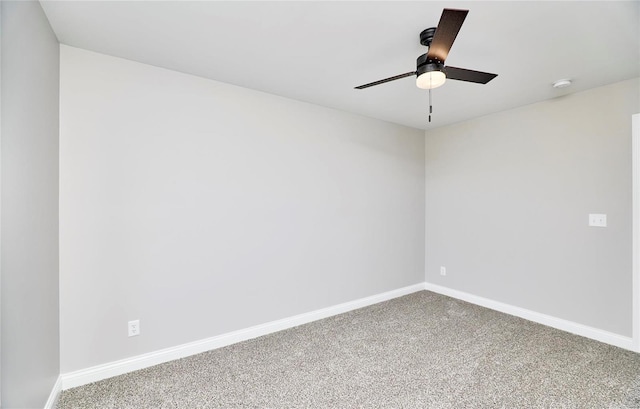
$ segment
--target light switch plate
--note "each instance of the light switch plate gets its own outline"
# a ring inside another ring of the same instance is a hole
[[[589,214],[589,226],[596,227],[606,227],[607,225],[607,218],[606,214]]]

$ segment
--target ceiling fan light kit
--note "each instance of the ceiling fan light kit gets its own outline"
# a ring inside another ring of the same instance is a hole
[[[444,71],[444,65],[436,61],[429,61],[426,54],[419,56],[417,61],[416,82],[417,87],[423,89],[434,89],[444,84],[446,80],[446,75]]]
[[[444,84],[446,80],[446,76],[444,72],[440,70],[431,70],[433,71],[428,71],[421,74],[417,76],[416,83],[417,87],[423,89],[433,89],[439,87]]]

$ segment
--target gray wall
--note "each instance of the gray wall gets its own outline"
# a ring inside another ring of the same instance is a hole
[[[640,111],[638,78],[480,118],[426,132],[426,281],[487,298],[626,336],[632,336],[631,178],[631,115]],[[587,227],[588,213],[606,213],[608,218],[608,228]],[[447,276],[439,276],[440,265],[447,267]]]
[[[1,219],[1,370],[2,408],[32,408],[43,407],[59,375],[58,235],[58,167],[59,45],[38,2],[1,2]]]
[[[64,373],[170,347],[423,282],[424,278],[424,132],[388,123],[70,47],[61,46],[60,220],[61,366]],[[127,338],[127,320],[141,320],[141,336]]]

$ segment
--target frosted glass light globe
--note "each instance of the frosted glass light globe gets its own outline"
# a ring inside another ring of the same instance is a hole
[[[444,84],[446,79],[446,75],[441,71],[435,70],[426,72],[417,77],[416,82],[417,87],[423,89],[433,89],[439,87]]]

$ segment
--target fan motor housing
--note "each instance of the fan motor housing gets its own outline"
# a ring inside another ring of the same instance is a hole
[[[436,71],[444,71],[444,64],[436,59],[429,59],[425,53],[417,58],[417,62],[416,75],[419,76],[425,72]]]

